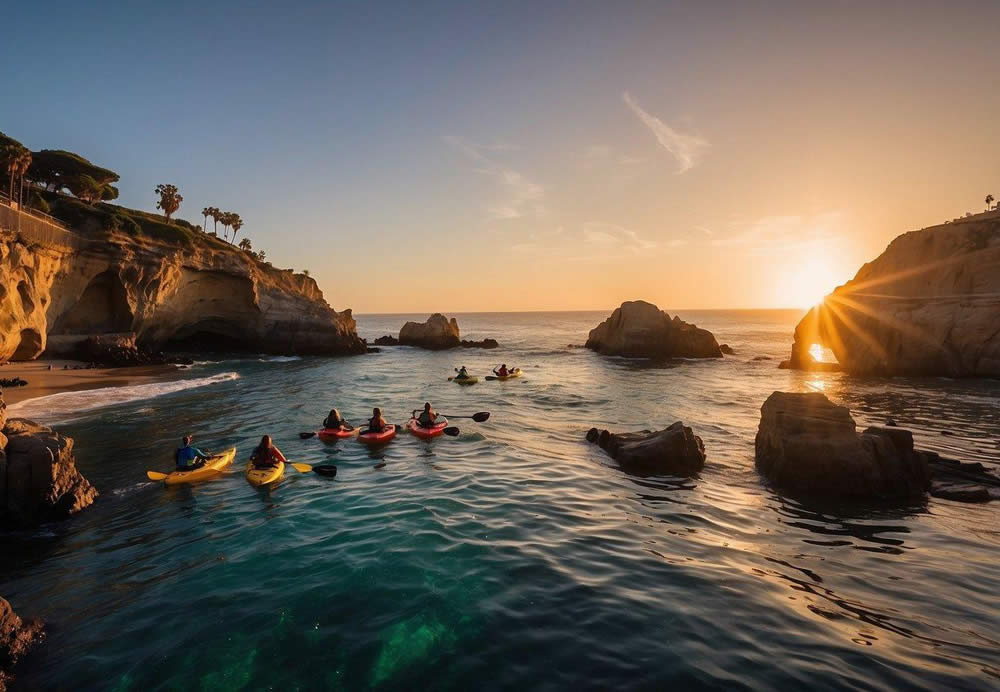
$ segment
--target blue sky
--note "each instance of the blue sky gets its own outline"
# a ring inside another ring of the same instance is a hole
[[[152,210],[156,183],[175,182],[185,197],[179,216],[199,223],[206,204],[236,211],[245,219],[245,234],[279,266],[311,269],[333,306],[364,311],[603,308],[630,298],[647,298],[666,308],[798,306],[849,277],[898,233],[975,210],[984,194],[1000,190],[998,167],[1000,90],[988,86],[1000,69],[996,38],[1000,9],[996,3],[957,3],[948,7],[903,3],[676,3],[530,2],[480,3],[72,3],[18,3],[6,9],[2,62],[22,66],[7,72],[0,129],[31,147],[71,149],[122,174],[120,203]]]

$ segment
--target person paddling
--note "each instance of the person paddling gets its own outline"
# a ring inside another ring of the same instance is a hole
[[[375,433],[381,433],[388,424],[384,417],[382,415],[381,409],[377,407],[373,409],[373,416],[368,421],[368,432]]]
[[[422,427],[429,428],[434,426],[439,415],[432,409],[431,403],[427,402],[424,404],[423,411],[416,418],[418,425]],[[411,415],[416,414],[416,410],[414,410]]]
[[[282,453],[273,443],[270,435],[264,435],[261,440],[260,444],[255,448],[251,456],[251,461],[256,468],[266,468],[278,466],[279,462],[286,462],[286,459]]]
[[[175,462],[177,471],[189,471],[199,468],[204,465],[207,459],[211,455],[193,446],[192,443],[193,438],[190,434],[182,438],[182,446],[175,450]]]
[[[353,430],[354,428],[347,421],[343,419],[339,411],[335,408],[330,410],[328,415],[323,422],[323,426],[325,429],[336,430]]]
[[[500,377],[504,377],[508,376],[511,372],[507,368],[506,364],[502,364],[499,368],[494,368],[493,372],[496,376]]]
[[[463,365],[460,369],[456,369],[457,374],[455,379],[465,379],[469,378],[469,375],[466,366]]]

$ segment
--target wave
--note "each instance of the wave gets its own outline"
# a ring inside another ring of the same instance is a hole
[[[302,360],[302,356],[271,356],[267,357],[263,357],[259,358],[259,362],[290,362],[295,361]]]
[[[81,391],[63,392],[27,400],[8,406],[8,413],[13,416],[22,417],[42,422],[64,422],[81,417],[77,414],[99,408],[140,400],[152,398],[180,391],[206,386],[240,378],[236,372],[228,372],[207,377],[85,390]]]

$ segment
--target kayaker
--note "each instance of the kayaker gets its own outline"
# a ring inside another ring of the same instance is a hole
[[[353,430],[353,427],[347,421],[343,419],[339,411],[335,408],[330,410],[328,415],[323,422],[323,427],[327,429],[336,430],[340,429],[347,430]]]
[[[495,368],[493,371],[494,375],[501,377],[509,376],[510,372],[507,368],[506,364],[502,364],[499,368]]]
[[[377,433],[381,433],[388,424],[384,417],[382,415],[381,409],[377,407],[373,409],[373,415],[368,422],[368,432]]]
[[[430,403],[426,402],[424,405],[423,410],[416,418],[418,425],[429,428],[434,426],[439,415],[435,411],[434,412]],[[413,412],[415,415],[416,411]]]
[[[193,446],[192,443],[193,438],[190,434],[182,438],[182,447],[175,450],[175,462],[177,471],[189,471],[199,468],[204,465],[207,459],[211,455]]]
[[[464,365],[460,369],[456,369],[457,375],[455,379],[467,379],[469,376],[467,369]]]
[[[251,460],[255,468],[261,468],[276,467],[280,461],[285,463],[286,459],[279,449],[273,445],[272,438],[268,435],[264,435],[261,440],[260,444],[255,448],[251,456]]]

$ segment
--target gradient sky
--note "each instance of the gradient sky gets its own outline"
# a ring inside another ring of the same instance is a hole
[[[898,234],[982,209],[986,193],[1000,194],[1000,2],[843,2],[452,2],[89,2],[11,2],[5,8],[0,63],[5,65],[0,129],[31,147],[71,149],[122,174],[120,203],[153,211],[156,183],[175,183],[185,197],[179,216],[201,224],[200,209],[209,204],[242,214],[245,233],[277,266],[311,270],[333,307],[375,312],[607,308],[640,297],[666,308],[803,307],[851,276]]]

